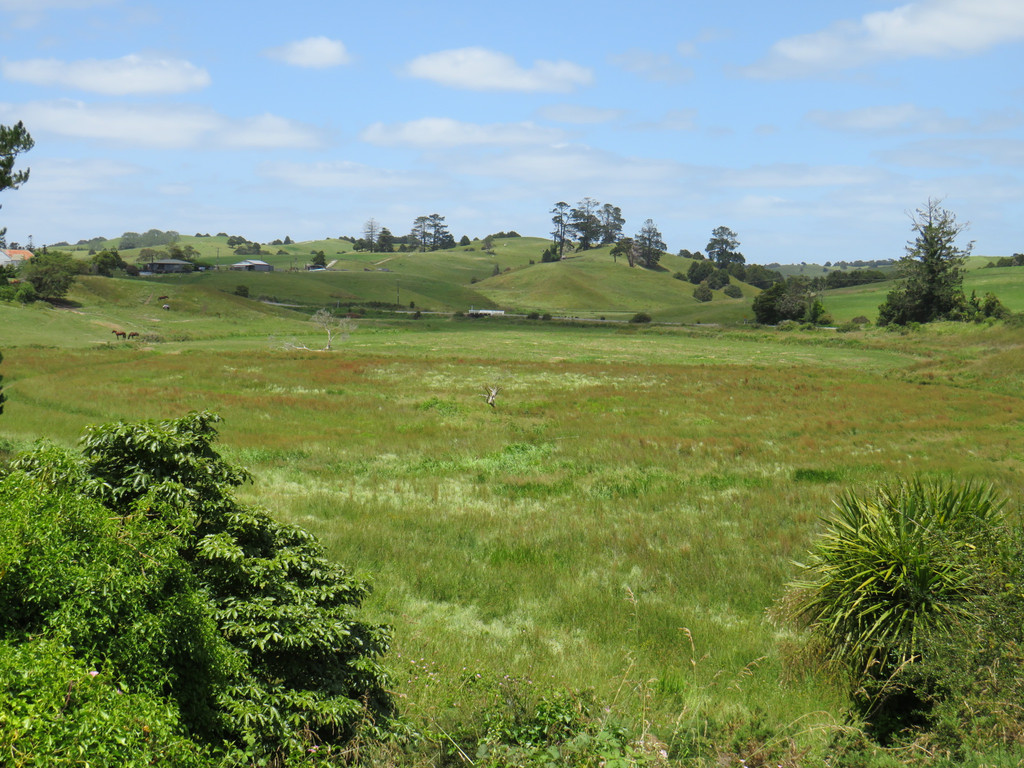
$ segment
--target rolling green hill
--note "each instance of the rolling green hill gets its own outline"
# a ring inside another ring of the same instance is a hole
[[[398,253],[355,252],[351,241],[331,238],[277,246],[265,245],[259,257],[236,255],[223,236],[200,237],[183,235],[175,245],[195,248],[200,260],[218,267],[209,272],[146,278],[146,285],[160,285],[159,294],[185,286],[229,293],[244,285],[251,298],[287,305],[351,307],[373,303],[447,313],[479,308],[595,319],[625,320],[642,311],[658,322],[709,323],[734,323],[752,320],[751,301],[760,290],[734,280],[744,295],[734,300],[715,290],[712,302],[702,303],[693,298],[693,285],[672,276],[688,269],[692,260],[665,253],[657,270],[630,268],[623,259],[614,260],[607,246],[568,256],[560,263],[541,263],[541,255],[551,241],[532,237],[494,238],[492,251],[484,251],[480,240],[447,251]],[[1024,268],[984,268],[994,257],[978,256],[968,259],[965,291],[994,292],[1012,311],[1024,311]],[[828,312],[838,324],[862,315],[873,321],[893,282],[888,281],[824,292],[822,299]],[[276,267],[273,273],[229,271],[228,265],[246,258],[260,258]],[[829,272],[824,266],[784,264],[780,271],[787,275],[819,278]],[[320,272],[306,272],[305,267],[314,252],[323,251],[331,269]],[[134,262],[142,249],[120,251],[125,261]],[[72,248],[77,258],[88,258],[88,245]],[[113,239],[90,247],[116,247],[120,239]]]

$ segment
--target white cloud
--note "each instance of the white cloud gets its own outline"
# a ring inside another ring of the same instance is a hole
[[[552,121],[582,125],[607,123],[621,118],[626,114],[626,110],[566,104],[547,105],[538,110],[538,115],[543,118]]]
[[[969,120],[947,116],[943,110],[934,108],[927,109],[911,104],[866,107],[857,109],[838,111],[815,110],[808,113],[807,118],[812,122],[828,129],[860,133],[943,133],[964,131],[970,128]]]
[[[291,147],[312,148],[320,145],[321,141],[317,131],[296,121],[270,114],[233,121],[221,131],[222,136],[221,143],[228,148],[262,148]]]
[[[726,169],[721,172],[717,181],[717,186],[741,188],[752,188],[750,187],[785,189],[789,188],[853,186],[879,182],[884,174],[874,169],[854,166],[820,166],[804,164],[784,164],[780,163],[743,169]]]
[[[645,79],[657,82],[674,83],[686,82],[692,78],[693,74],[692,70],[678,63],[671,55],[653,52],[640,49],[634,49],[623,53],[610,56],[609,61],[613,64],[629,72]]]
[[[587,187],[591,194],[601,197],[608,188],[634,191],[645,194],[658,194],[688,175],[687,169],[673,161],[627,157],[581,145],[562,145],[553,147],[530,149],[489,157],[471,157],[464,155],[455,155],[445,158],[445,167],[454,172],[481,177],[490,177],[536,185],[554,186],[563,189],[570,187]]]
[[[419,177],[413,174],[385,170],[349,161],[335,161],[312,163],[267,163],[260,167],[259,172],[264,177],[296,187],[307,188],[350,188],[359,190],[405,188],[430,185],[430,179]]]
[[[64,195],[109,190],[113,182],[142,172],[139,167],[114,160],[102,159],[72,159],[46,158],[32,165],[31,190],[34,194],[59,194]]]
[[[579,86],[589,85],[593,79],[592,71],[567,61],[535,61],[531,69],[521,68],[511,56],[478,47],[469,47],[419,56],[407,65],[406,72],[414,77],[430,80],[446,86],[471,90],[488,91],[555,92],[568,92]]]
[[[672,110],[664,114],[658,121],[639,123],[632,127],[640,130],[663,131],[686,131],[695,129],[698,113],[696,109],[684,109],[680,110]]]
[[[341,41],[333,40],[324,36],[316,36],[288,43],[284,45],[266,50],[265,55],[293,66],[309,68],[326,68],[348,64],[352,60],[345,47]]]
[[[471,145],[498,145],[502,146],[523,144],[551,143],[562,139],[562,133],[554,129],[543,128],[529,122],[484,125],[457,121],[449,118],[424,118],[414,121],[393,125],[378,123],[371,124],[362,132],[361,137],[364,141],[383,146],[410,146],[422,148],[437,147],[453,147]]]
[[[1024,166],[1024,141],[1016,139],[989,138],[985,139],[932,139],[916,142],[878,154],[880,160],[905,167],[932,168],[959,168],[976,167],[986,164],[1002,169],[1013,166]]]
[[[111,60],[86,60],[67,62],[54,59],[36,59],[10,62],[5,60],[0,66],[0,74],[9,80],[43,86],[60,86],[109,95],[156,93],[176,93],[200,89],[210,85],[210,76],[205,70],[183,60],[142,57],[134,54]]]
[[[0,11],[18,12],[29,11],[35,12],[39,11],[67,9],[83,9],[114,4],[120,0],[0,0]]]
[[[855,21],[841,21],[824,30],[778,41],[764,60],[746,69],[744,73],[756,77],[777,77],[796,76],[860,66],[880,60],[916,57],[938,57],[978,53],[999,44],[1024,38],[1024,4],[1017,0],[920,0],[891,10],[870,13]]]
[[[320,144],[313,129],[298,123],[270,115],[233,120],[205,108],[182,105],[113,105],[91,104],[70,100],[35,102],[20,105],[0,104],[0,120],[19,119],[32,126],[33,134],[47,132],[59,135],[126,145],[167,149],[195,148],[296,147],[306,148]]]

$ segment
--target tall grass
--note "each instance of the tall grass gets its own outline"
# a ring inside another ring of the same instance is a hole
[[[498,325],[469,321],[365,323],[333,354],[282,351],[249,332],[312,332],[307,323],[286,316],[245,319],[240,327],[207,312],[194,339],[121,348],[4,347],[6,407],[0,434],[17,443],[42,434],[71,442],[85,425],[119,418],[170,417],[200,406],[223,414],[223,448],[229,458],[249,466],[257,478],[245,496],[320,535],[332,556],[371,575],[377,588],[368,610],[396,627],[394,656],[406,710],[427,722],[454,725],[465,673],[521,676],[556,688],[591,689],[624,721],[657,737],[681,758],[712,736],[741,739],[753,722],[820,756],[845,711],[845,691],[794,665],[786,649],[800,640],[767,617],[817,530],[819,516],[845,488],[864,488],[901,473],[971,476],[1019,497],[1024,446],[1019,393],[979,374],[988,365],[1011,376],[1016,337],[997,328],[956,335],[937,330],[906,336],[879,331],[843,335],[707,330]],[[480,395],[484,384],[503,387],[494,409]]]

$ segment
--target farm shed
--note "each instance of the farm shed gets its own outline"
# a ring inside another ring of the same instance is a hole
[[[261,260],[247,259],[230,265],[230,270],[249,271],[273,271],[274,267],[266,262]]]
[[[140,270],[152,273],[164,274],[165,273],[181,273],[193,271],[195,265],[187,261],[175,259],[163,259],[144,263],[139,265]]]

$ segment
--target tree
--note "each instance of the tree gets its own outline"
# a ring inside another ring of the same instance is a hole
[[[319,268],[326,268],[326,256],[323,250],[314,251],[311,258],[311,266]]]
[[[11,127],[0,124],[0,192],[9,189],[16,189],[28,179],[30,174],[30,168],[14,172],[14,164],[18,154],[31,150],[35,143],[21,121]],[[0,240],[5,240],[6,226],[0,229]]]
[[[410,233],[410,241],[414,246],[418,246],[418,250],[423,251],[427,250],[429,238],[429,218],[426,216],[418,216],[415,220]]]
[[[635,236],[634,241],[639,250],[639,258],[642,265],[648,268],[653,268],[657,265],[666,246],[659,231],[652,220],[647,218],[640,232]]]
[[[429,250],[434,251],[454,246],[454,238],[451,236],[445,223],[445,217],[435,213],[428,216],[428,234],[430,242]],[[451,239],[451,246],[447,243]]]
[[[752,308],[758,324],[773,325],[786,320],[817,323],[824,318],[825,310],[811,282],[807,278],[791,277],[786,281],[775,283],[753,299]]]
[[[705,247],[707,258],[715,262],[719,268],[726,268],[733,263],[743,264],[745,260],[744,255],[735,250],[739,244],[736,233],[725,226],[719,226],[713,230],[711,238]]]
[[[601,223],[595,212],[598,205],[597,200],[586,197],[570,210],[568,222],[569,230],[575,234],[578,241],[580,250],[588,250],[601,240]]]
[[[278,523],[267,513],[237,501],[232,490],[250,478],[246,472],[225,462],[214,449],[216,414],[197,412],[170,421],[108,424],[87,430],[81,454],[47,445],[15,461],[15,472],[0,483],[4,548],[0,552],[0,605],[0,643],[45,641],[130,693],[157,698],[194,740],[213,750],[247,751],[223,764],[286,765],[313,751],[333,751],[361,733],[383,732],[394,710],[387,675],[378,660],[390,645],[388,629],[359,620],[354,614],[370,591],[368,585],[329,559],[311,533]]]
[[[378,237],[380,232],[380,228],[378,223],[375,219],[371,218],[364,225],[363,233],[365,241],[367,242],[367,250],[373,253],[376,249]]]
[[[551,233],[558,255],[559,260],[563,257],[565,244],[568,237],[569,227],[569,216],[570,206],[565,202],[557,202],[549,213],[553,214],[552,221],[554,228]]]
[[[356,324],[351,319],[336,317],[329,309],[321,308],[311,318],[311,323],[327,334],[327,341],[323,351],[330,351],[335,337],[340,336],[342,340],[346,339],[349,333],[355,330]]]
[[[687,277],[688,281],[696,285],[700,284],[716,271],[716,268],[712,262],[705,260],[696,260],[692,262],[687,271]]]
[[[381,253],[392,253],[394,250],[394,236],[390,230],[386,227],[382,227],[377,237],[377,251]]]
[[[602,205],[597,214],[600,224],[600,241],[602,245],[616,243],[621,237],[625,222],[619,207],[607,203]]]
[[[91,271],[95,274],[106,277],[112,277],[115,271],[127,269],[129,265],[121,258],[117,251],[104,250],[94,255],[91,261]]]
[[[956,240],[969,225],[958,223],[954,214],[940,206],[941,200],[929,199],[925,207],[917,209],[911,216],[912,230],[918,234],[906,247],[906,253],[897,266],[899,282],[888,294],[886,300],[879,308],[879,325],[892,323],[902,325],[912,322],[924,323],[943,319],[954,320],[967,319],[967,306],[962,286],[965,260],[969,255],[974,243],[969,243],[963,248],[956,246]]]
[[[39,252],[21,268],[21,277],[31,284],[39,297],[52,301],[62,299],[67,293],[74,280],[77,270],[72,258],[69,254],[57,251]]]
[[[634,243],[633,239],[628,237],[618,240],[612,248],[610,252],[613,257],[613,261],[617,263],[617,258],[621,256],[626,258],[632,268],[633,265],[632,255],[634,251]]]

